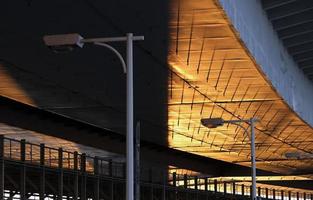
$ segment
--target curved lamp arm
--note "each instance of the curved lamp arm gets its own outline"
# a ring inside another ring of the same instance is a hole
[[[248,128],[246,128],[239,123],[235,122],[228,122],[231,124],[236,125],[240,127],[244,130],[244,134],[246,134],[250,140],[251,140],[248,130],[249,126]]]
[[[109,45],[105,43],[95,42],[94,44],[96,45],[105,47],[115,53],[119,59],[121,63],[123,68],[123,71],[126,75],[126,65],[124,60],[122,56],[116,49]]]

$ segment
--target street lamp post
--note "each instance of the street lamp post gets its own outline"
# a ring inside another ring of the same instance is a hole
[[[126,145],[126,200],[134,200],[134,128],[134,124],[133,95],[133,41],[144,40],[144,36],[135,36],[131,33],[127,33],[125,37],[94,38],[85,39],[78,34],[74,33],[75,34],[52,35],[44,36],[44,40],[45,44],[53,50],[58,51],[71,50],[74,48],[78,47],[82,48],[85,43],[90,43],[96,45],[105,47],[115,53],[118,57],[122,64],[124,73],[126,73],[127,78],[127,122]],[[126,64],[121,54],[113,47],[108,44],[106,44],[112,42],[126,42]]]
[[[201,124],[209,128],[215,128],[219,126],[223,126],[226,123],[228,123],[236,125],[244,129],[245,133],[249,136],[248,130],[241,125],[240,123],[245,122],[250,124],[251,132],[250,138],[251,142],[250,146],[251,148],[251,170],[252,186],[252,190],[251,194],[252,194],[251,198],[252,200],[256,200],[256,168],[255,149],[255,130],[254,125],[258,120],[255,118],[246,119],[238,120],[224,120],[221,118],[203,118],[205,119],[201,119]]]

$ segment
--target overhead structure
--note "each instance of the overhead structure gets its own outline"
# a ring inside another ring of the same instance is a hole
[[[313,82],[313,1],[307,0],[288,0],[284,1],[280,0],[274,0],[270,1],[266,0],[262,0],[263,7],[266,12],[269,19],[272,23],[274,29],[277,33],[281,40],[283,41],[284,45],[288,51],[293,57],[295,61],[298,65],[308,77]]]
[[[249,52],[244,43],[240,40],[240,36],[233,27],[218,2],[212,0],[208,1],[200,0],[195,1],[181,0],[175,0],[171,6],[169,27],[170,31],[170,46],[168,59],[172,72],[168,79],[168,123],[169,131],[168,135],[169,145],[173,148],[205,156],[237,163],[243,165],[249,166],[250,149],[248,138],[244,137],[241,129],[229,124],[225,126],[209,130],[201,125],[200,118],[222,118],[226,120],[235,120],[255,117],[259,119],[260,123],[256,124],[256,159],[258,168],[283,173],[307,173],[312,171],[312,160],[292,159],[285,158],[285,153],[295,151],[299,152],[312,153],[312,142],[313,132],[312,128],[298,117],[275,90],[260,69]]]

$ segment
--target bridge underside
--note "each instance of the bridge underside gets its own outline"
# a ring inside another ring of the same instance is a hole
[[[159,162],[166,167],[172,166],[202,173],[215,177],[224,177],[249,176],[250,156],[249,139],[244,134],[242,129],[228,124],[216,129],[208,129],[200,125],[201,118],[218,117],[226,119],[245,119],[253,117],[261,120],[256,126],[256,142],[258,174],[269,176],[273,175],[292,176],[299,180],[303,177],[310,184],[313,175],[312,159],[302,158],[287,159],[285,154],[291,152],[300,152],[307,155],[311,154],[313,130],[288,104],[276,90],[255,59],[218,1],[212,0],[178,0],[149,2],[142,0],[134,2],[112,1],[94,1],[84,0],[79,3],[68,1],[41,2],[12,0],[1,4],[0,21],[3,26],[0,39],[0,77],[2,81],[0,87],[1,103],[0,122],[13,127],[17,127],[29,131],[21,134],[11,134],[12,137],[38,142],[49,140],[53,146],[58,146],[60,141],[64,142],[63,146],[71,146],[72,150],[76,150],[122,158],[124,153],[125,111],[125,79],[118,61],[107,51],[91,46],[62,54],[54,54],[42,44],[42,36],[46,34],[77,32],[87,37],[124,35],[127,31],[145,35],[145,41],[135,45],[135,119],[141,122],[141,159],[150,162]],[[124,46],[118,44],[114,47],[124,52]],[[278,185],[284,185],[284,180],[280,183],[272,181]],[[303,184],[295,184],[294,187],[299,187]],[[250,124],[241,124],[247,128]],[[10,10],[15,10],[18,15]]]

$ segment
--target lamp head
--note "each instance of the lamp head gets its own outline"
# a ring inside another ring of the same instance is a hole
[[[83,37],[76,33],[73,33],[71,34],[50,35],[47,35],[43,37],[43,38],[45,45],[51,49],[56,52],[62,52],[71,51],[75,48],[82,48],[84,44],[82,41],[83,39]]]
[[[286,154],[285,152],[285,157],[288,159],[299,159],[301,157],[300,153],[296,152],[287,152]]]
[[[215,128],[219,126],[222,126],[224,124],[224,120],[221,118],[204,118],[202,119],[201,120],[201,124],[206,127],[209,128]]]

